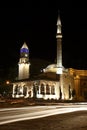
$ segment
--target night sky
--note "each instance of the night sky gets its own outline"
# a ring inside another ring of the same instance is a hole
[[[24,40],[27,44],[29,48],[30,54],[30,59],[35,58],[43,59],[51,62],[54,63],[56,58],[56,25],[58,14],[58,10],[60,11],[60,15],[62,24],[62,31],[63,37],[62,41],[63,55],[63,66],[66,68],[70,67],[80,69],[87,69],[87,7],[83,6],[86,4],[83,5],[79,4],[75,5],[75,4],[71,2],[69,3],[60,3],[55,1],[54,3],[45,1],[47,2],[40,2],[36,3],[33,2],[27,3],[23,6],[13,7],[6,7],[0,8],[0,68],[7,68],[18,63],[20,54],[20,49],[24,42]]]

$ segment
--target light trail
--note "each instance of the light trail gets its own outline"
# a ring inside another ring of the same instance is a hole
[[[0,113],[7,111],[8,112],[9,110],[10,114],[9,115],[9,112],[7,116],[3,115],[1,116],[0,121],[0,125],[14,122],[27,120],[41,118],[49,116],[61,114],[73,112],[78,111],[87,110],[87,105],[68,105],[64,106],[60,105],[62,106],[54,105],[56,106],[43,106],[31,107],[15,108],[4,109],[0,110]],[[12,115],[15,113],[13,112],[17,113],[16,115]],[[18,114],[18,112],[18,111],[22,112]]]

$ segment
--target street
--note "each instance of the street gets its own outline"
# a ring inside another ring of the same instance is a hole
[[[31,106],[27,107],[15,108],[8,108],[0,109],[0,125],[1,125],[14,122],[23,121],[27,120],[40,118],[54,115],[62,114],[72,112],[81,111],[85,111],[83,110],[87,111],[87,104],[71,104],[73,103],[69,104],[67,104],[69,103],[65,104],[51,105],[53,106],[49,105],[45,106]]]

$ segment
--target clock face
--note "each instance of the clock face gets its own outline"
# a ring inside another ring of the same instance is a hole
[[[28,54],[25,54],[25,57],[28,57]]]
[[[27,48],[23,48],[19,51],[22,53],[29,53],[29,50]]]

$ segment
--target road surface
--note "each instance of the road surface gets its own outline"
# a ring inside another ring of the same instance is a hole
[[[57,104],[59,105],[54,105],[50,106],[52,105],[48,106],[49,105],[45,106],[32,106],[34,107],[30,106],[28,107],[14,108],[10,108],[0,109],[0,125],[6,124],[14,122],[27,120],[40,118],[44,117],[49,116],[60,114],[72,112],[79,111],[87,110],[87,104]]]

